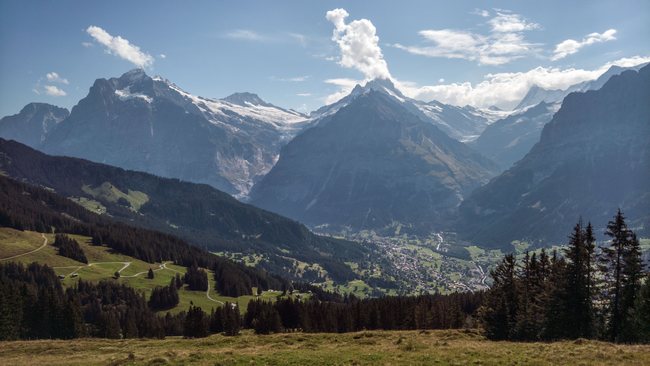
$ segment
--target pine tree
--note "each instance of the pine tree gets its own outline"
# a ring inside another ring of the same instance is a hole
[[[184,326],[183,331],[183,336],[186,338],[198,338],[207,337],[209,328],[209,320],[206,315],[201,308],[191,305],[189,309],[185,318]]]
[[[648,273],[645,278],[645,282],[641,287],[639,291],[631,318],[631,325],[636,331],[636,341],[647,343],[650,342],[650,273]]]
[[[155,276],[153,271],[150,267],[147,274],[147,278],[150,279],[154,279]]]
[[[485,302],[480,311],[482,320],[487,337],[491,339],[498,340],[510,339],[513,335],[516,323],[517,317],[518,296],[515,275],[516,265],[516,261],[513,254],[508,254],[504,258],[491,273],[494,282],[490,292],[486,296]]]
[[[566,330],[564,335],[569,338],[573,338],[584,337],[588,338],[592,337],[594,328],[593,324],[594,318],[592,306],[593,296],[591,292],[591,285],[592,259],[593,251],[590,247],[594,242],[587,244],[587,231],[583,229],[581,221],[574,227],[573,232],[570,237],[568,248],[564,250],[567,261],[563,294],[567,295],[565,298],[566,302],[565,306],[566,312],[564,321]],[[593,241],[593,231],[588,239]]]
[[[544,324],[542,334],[542,338],[549,340],[565,338],[566,326],[565,322],[567,311],[566,306],[567,302],[566,300],[567,296],[565,283],[566,279],[565,275],[566,263],[564,259],[559,257],[554,249],[549,265],[549,275],[544,290],[542,299],[544,312]]]
[[[600,270],[604,277],[604,296],[608,301],[605,312],[606,323],[606,337],[610,340],[617,341],[620,335],[625,315],[623,305],[623,289],[625,281],[625,275],[624,271],[625,263],[624,261],[626,249],[630,241],[630,232],[625,222],[625,218],[619,208],[614,219],[608,223],[605,234],[611,238],[610,245],[601,247],[601,255],[599,259],[600,265]]]
[[[629,241],[623,256],[623,275],[624,281],[622,287],[621,310],[623,315],[622,320],[620,340],[624,342],[636,342],[640,337],[641,330],[637,328],[637,325],[634,321],[638,309],[634,308],[637,304],[637,299],[640,295],[641,286],[643,277],[643,265],[641,257],[640,243],[635,233],[631,233]]]

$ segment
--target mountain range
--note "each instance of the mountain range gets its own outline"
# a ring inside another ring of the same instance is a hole
[[[12,138],[51,154],[78,157],[121,167],[199,183],[205,183],[236,196],[246,195],[255,181],[268,172],[277,159],[280,147],[294,136],[305,124],[308,117],[297,112],[276,107],[249,93],[237,93],[221,100],[198,97],[187,93],[174,84],[160,77],[149,77],[142,69],[135,69],[117,78],[96,80],[86,97],[73,107],[68,117],[60,110],[56,116],[65,116],[55,124],[42,122],[48,134],[32,128],[33,135],[19,134],[19,126],[13,127],[4,119],[0,124],[3,128],[2,136]],[[52,113],[53,106],[34,105],[40,114]],[[6,118],[21,119],[24,111],[17,116]],[[28,129],[25,122],[20,128]]]
[[[584,146],[566,149],[568,138],[577,132],[568,127],[588,116],[597,124],[605,117],[624,126],[632,141],[644,135],[643,125],[627,126],[639,109],[614,107],[625,102],[610,92],[594,106],[586,91],[604,89],[611,76],[640,69],[643,65],[629,68],[612,67],[598,79],[578,84],[565,90],[550,91],[534,86],[515,111],[450,106],[436,101],[424,102],[406,97],[387,79],[376,79],[355,87],[349,95],[308,115],[272,105],[253,93],[236,93],[221,100],[194,96],[162,77],[151,77],[138,68],[117,78],[97,79],[87,94],[71,111],[42,103],[30,103],[16,115],[0,119],[0,136],[19,141],[49,154],[82,158],[121,168],[177,179],[162,185],[179,184],[184,193],[177,195],[168,190],[159,206],[171,211],[189,195],[194,208],[187,206],[178,213],[158,211],[154,216],[152,203],[139,200],[153,196],[152,185],[141,187],[138,178],[116,179],[117,169],[100,180],[88,178],[89,162],[54,165],[85,178],[76,180],[56,174],[65,183],[57,183],[46,163],[38,173],[28,158],[20,158],[16,150],[37,161],[47,161],[34,151],[14,148],[11,159],[21,162],[19,170],[10,170],[10,175],[63,192],[86,206],[95,202],[108,214],[157,229],[177,233],[195,244],[226,251],[250,248],[272,254],[276,271],[287,263],[282,250],[298,253],[313,263],[324,263],[349,245],[312,235],[305,226],[231,199],[228,195],[303,222],[321,231],[348,232],[370,229],[389,235],[401,232],[426,233],[443,230],[457,230],[464,239],[493,246],[524,238],[536,241],[557,239],[549,235],[552,225],[578,212],[598,218],[618,206],[628,207],[642,219],[647,208],[641,187],[624,187],[638,195],[639,206],[629,205],[630,198],[602,199],[601,187],[581,196],[559,186],[543,186],[549,182],[572,184],[563,177],[546,181],[561,164],[575,164],[585,176],[604,186],[604,178],[589,171],[580,159],[597,158],[628,175],[620,166],[644,166],[642,143],[632,153],[597,154],[587,146],[610,152],[605,135],[618,136],[623,132],[601,128],[580,130]],[[279,236],[272,236],[273,228],[260,236],[258,221],[282,222]],[[249,214],[218,215],[219,224],[207,217],[236,206]],[[562,126],[564,135],[545,137],[543,131],[555,124]],[[352,245],[354,258],[361,258],[368,253]],[[177,180],[208,184],[188,186]],[[516,227],[500,227],[513,222],[522,222]],[[147,175],[147,183],[159,178]],[[588,201],[602,202],[598,208]],[[549,211],[558,214],[554,222]],[[530,226],[539,220],[538,229]]]
[[[563,242],[572,225],[581,217],[592,221],[599,233],[620,207],[629,217],[632,226],[641,235],[647,235],[650,216],[650,97],[650,66],[645,66],[638,71],[628,70],[609,79],[600,90],[570,93],[551,121],[544,126],[540,140],[527,155],[502,174],[474,192],[460,207],[461,219],[460,233],[469,241],[485,246],[508,247],[512,241],[526,239],[535,244]]]

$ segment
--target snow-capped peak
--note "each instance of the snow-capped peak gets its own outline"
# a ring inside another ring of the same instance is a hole
[[[273,105],[267,102],[260,98],[257,94],[246,92],[239,92],[230,95],[222,99],[223,100],[233,104],[245,107],[248,106],[262,106],[273,107]]]

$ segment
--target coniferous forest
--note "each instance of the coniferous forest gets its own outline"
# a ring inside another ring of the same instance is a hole
[[[606,234],[610,241],[597,247],[592,225],[580,222],[576,224],[569,238],[568,244],[562,253],[554,252],[549,255],[544,249],[539,253],[526,254],[520,261],[512,255],[507,255],[491,273],[494,283],[486,294],[479,313],[487,337],[496,340],[517,340],[526,341],[586,338],[618,342],[650,342],[650,274],[644,272],[639,242],[634,232],[627,227],[623,213],[619,210],[617,214],[607,226]]]

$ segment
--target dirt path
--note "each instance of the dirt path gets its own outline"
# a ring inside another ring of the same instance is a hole
[[[120,277],[125,278],[133,278],[148,273],[148,269],[147,271],[139,272],[135,274],[131,275],[123,275]],[[153,272],[156,272],[164,269],[168,269],[171,270],[171,269],[164,267],[164,264],[160,264],[158,269],[153,269]]]
[[[208,278],[208,287],[206,293],[206,297],[210,300],[214,302],[216,302],[222,305],[226,304],[225,303],[219,300],[217,300],[211,297],[210,294],[210,282]]]
[[[34,250],[22,254],[11,256],[12,257],[1,258],[0,261],[4,260],[8,260],[17,258],[30,254],[40,251],[42,249],[47,246],[47,239],[44,234],[40,234],[43,239],[44,240],[42,245],[38,248]]]

